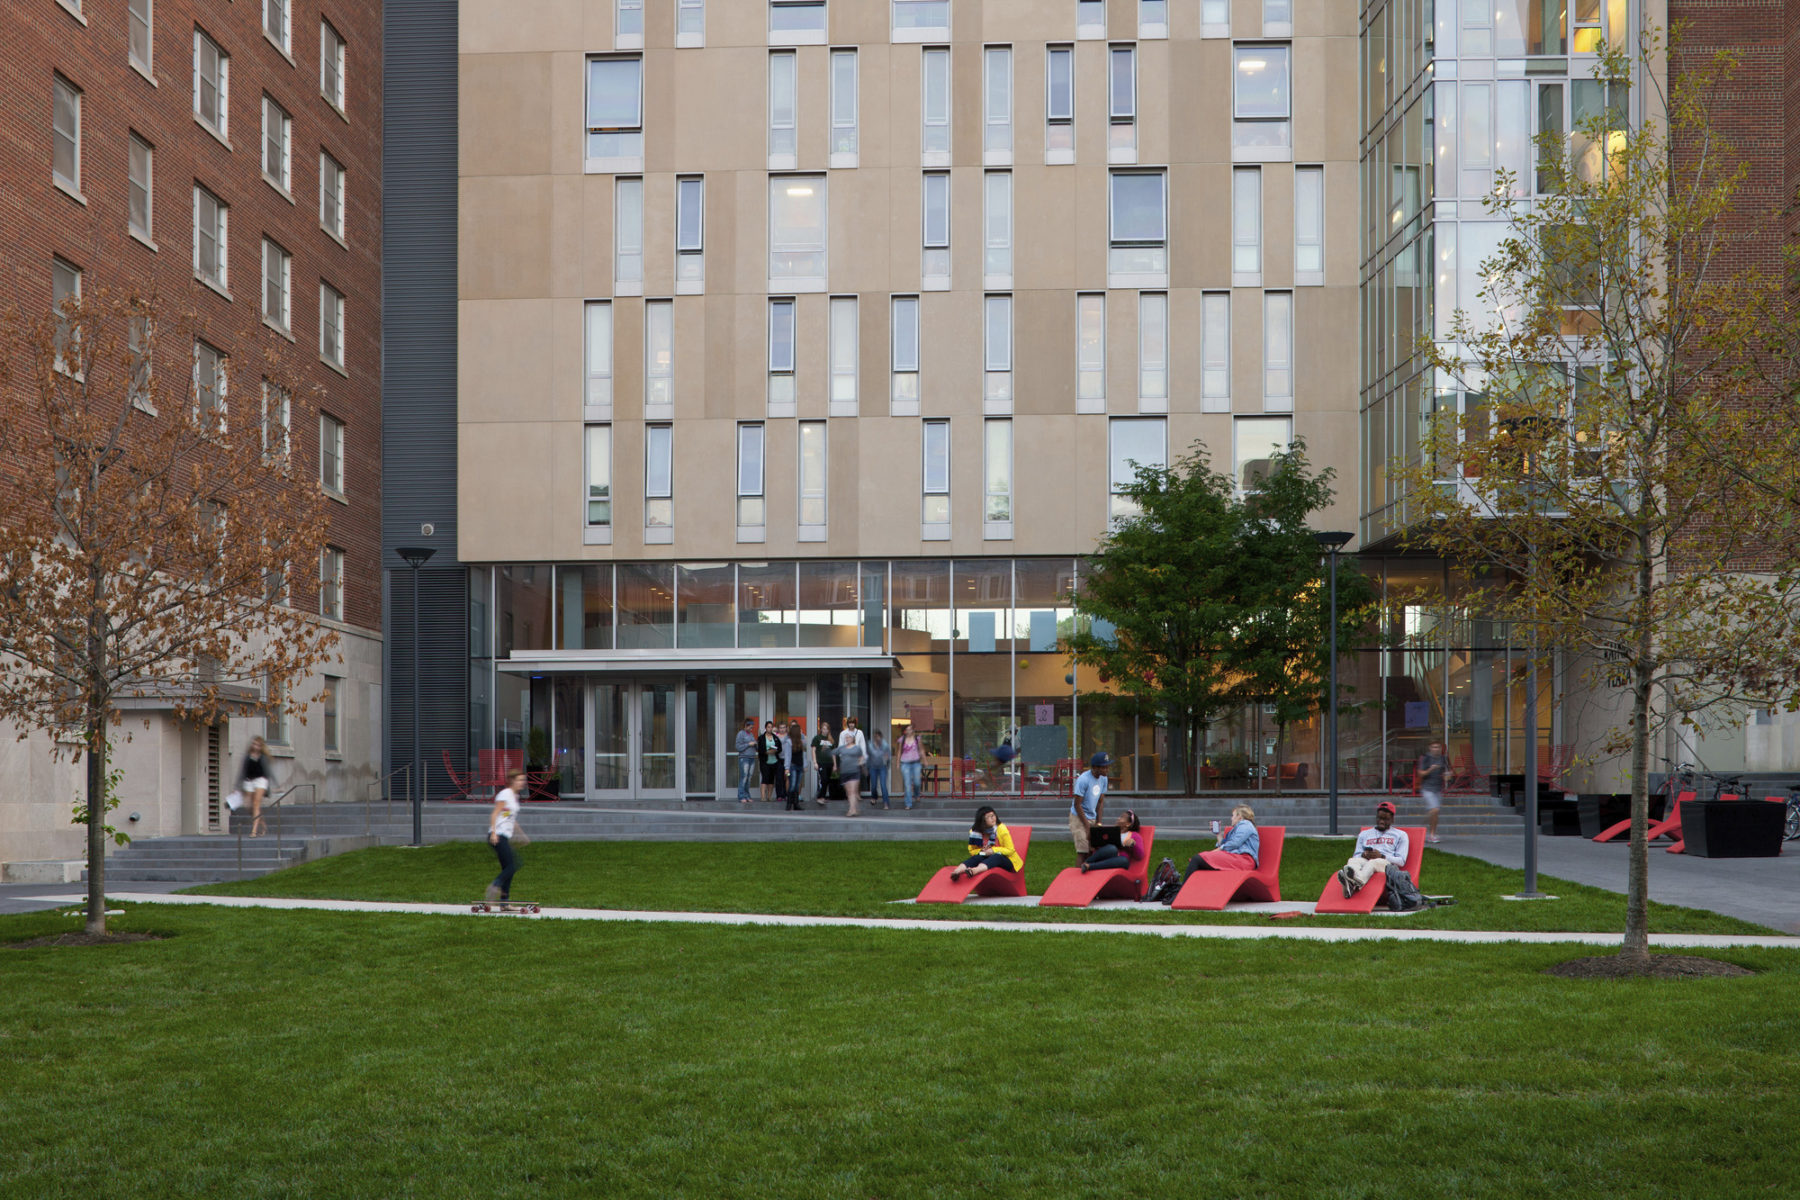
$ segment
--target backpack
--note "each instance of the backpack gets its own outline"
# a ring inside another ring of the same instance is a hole
[[[1147,903],[1171,903],[1180,886],[1179,875],[1171,860],[1165,857],[1159,864],[1151,878],[1148,890],[1143,900]]]
[[[1391,866],[1385,873],[1386,883],[1383,898],[1384,905],[1395,911],[1413,911],[1430,905],[1407,873],[1396,866]]]

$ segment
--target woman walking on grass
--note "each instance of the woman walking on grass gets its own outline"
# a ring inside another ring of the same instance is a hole
[[[848,802],[848,816],[860,816],[860,795],[862,774],[867,750],[867,744],[856,717],[852,716],[847,718],[838,742],[837,755],[837,768],[844,785]]]
[[[953,881],[964,874],[978,876],[989,870],[1004,870],[1016,873],[1022,869],[1023,860],[1017,851],[1008,827],[999,821],[994,808],[983,805],[977,810],[967,841],[969,856],[963,862],[952,867],[950,877]]]
[[[504,901],[509,899],[511,882],[520,866],[513,845],[513,838],[518,833],[517,816],[520,806],[519,793],[525,787],[526,773],[522,770],[514,770],[507,773],[507,786],[496,795],[495,803],[490,815],[489,843],[495,848],[501,871],[487,889],[486,899]]]

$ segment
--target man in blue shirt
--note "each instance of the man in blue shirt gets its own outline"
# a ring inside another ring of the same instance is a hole
[[[1090,830],[1102,820],[1111,758],[1102,750],[1091,757],[1089,770],[1084,772],[1075,780],[1073,792],[1074,796],[1069,815],[1069,823],[1078,863],[1085,863],[1092,851]]]
[[[737,798],[741,803],[751,803],[751,783],[757,772],[756,755],[755,718],[746,718],[736,737],[735,746],[740,765],[740,776]]]

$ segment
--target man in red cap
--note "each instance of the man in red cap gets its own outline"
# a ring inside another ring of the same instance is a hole
[[[1336,875],[1346,898],[1354,894],[1376,874],[1401,873],[1409,853],[1409,838],[1405,831],[1392,826],[1397,812],[1394,804],[1384,800],[1377,805],[1374,828],[1362,830],[1357,837],[1353,854]]]

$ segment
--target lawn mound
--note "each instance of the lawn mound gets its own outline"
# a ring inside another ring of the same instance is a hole
[[[1558,964],[1546,970],[1546,974],[1566,978],[1649,978],[1660,979],[1749,976],[1757,973],[1736,964],[1699,956],[1655,954],[1651,956],[1648,967],[1641,969],[1617,955],[1586,957]]]
[[[92,934],[85,932],[67,932],[8,943],[9,948],[22,949],[50,946],[89,946],[122,944],[147,941],[163,940],[166,935],[141,932],[110,932],[102,934]]]

